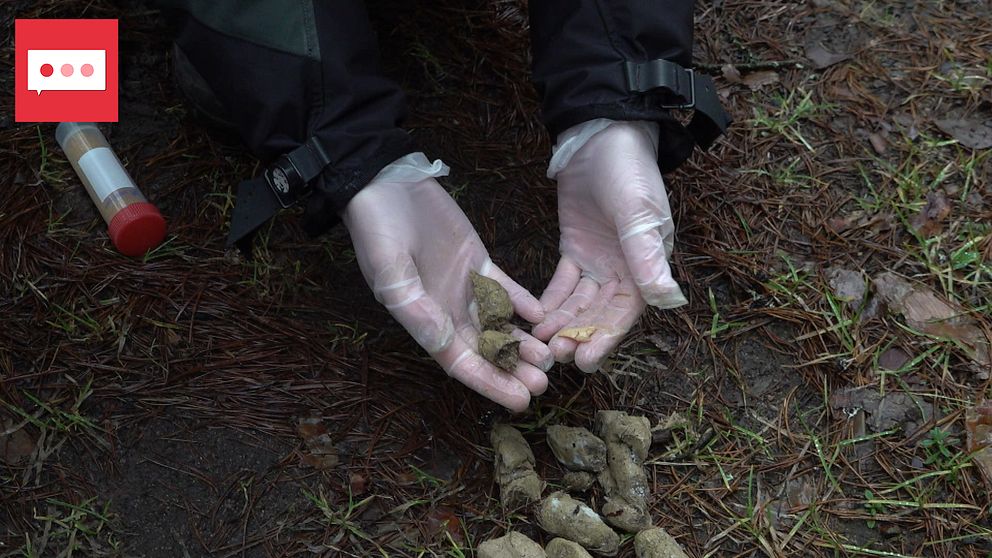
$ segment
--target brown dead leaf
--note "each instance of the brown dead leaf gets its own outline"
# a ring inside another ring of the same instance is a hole
[[[300,418],[297,423],[297,431],[303,440],[307,441],[317,436],[328,433],[328,430],[319,417],[308,417],[304,418]]]
[[[35,440],[22,428],[15,428],[15,422],[10,419],[0,422],[0,460],[9,465],[14,465],[33,454],[35,447]]]
[[[943,228],[943,222],[950,216],[951,210],[951,206],[943,192],[938,190],[927,195],[927,202],[920,212],[910,220],[911,227],[921,236],[925,237],[930,237],[940,233]]]
[[[831,98],[844,101],[850,101],[857,100],[859,97],[847,86],[843,84],[836,84],[829,87],[828,91]]]
[[[301,458],[301,462],[305,465],[320,470],[326,470],[335,467],[339,463],[339,459],[337,455],[322,455],[304,454]]]
[[[307,450],[302,457],[302,463],[317,469],[328,469],[336,466],[339,462],[336,448],[326,426],[319,417],[308,417],[297,420],[297,430],[304,442]]]
[[[730,64],[727,64],[721,67],[722,74],[725,80],[733,84],[737,84],[742,83],[742,77],[740,71],[734,66]]]
[[[349,487],[352,495],[360,495],[366,492],[367,488],[368,476],[358,473],[352,473],[349,477]]]
[[[452,509],[444,506],[440,506],[430,510],[427,515],[427,531],[431,537],[436,537],[442,540],[446,540],[448,535],[456,543],[460,545],[465,544],[464,533],[461,524],[460,518],[456,515]]]
[[[892,371],[896,371],[902,368],[910,359],[910,355],[905,351],[898,347],[891,347],[881,354],[878,361],[878,365],[880,369]]]
[[[558,336],[574,340],[579,343],[588,342],[599,328],[592,326],[588,326],[586,327],[578,327],[566,328],[559,331]]]
[[[992,483],[992,400],[987,400],[971,408],[967,409],[965,417],[965,427],[967,435],[966,446],[967,451],[973,454],[973,461],[979,464],[979,469],[988,483]]]
[[[757,90],[767,85],[773,84],[779,82],[779,75],[773,71],[756,71],[748,74],[741,79],[741,82],[753,90]]]
[[[824,69],[828,67],[851,58],[851,55],[846,53],[834,53],[829,51],[819,43],[806,46],[806,58],[812,62],[814,68],[818,70]]]
[[[959,307],[943,300],[927,287],[913,284],[904,278],[892,272],[885,272],[876,276],[872,283],[877,295],[883,300],[891,312],[902,315],[908,326],[925,334],[953,340],[959,345],[973,362],[973,367],[980,378],[987,379],[992,360],[988,338],[975,320]]]
[[[989,124],[989,118],[975,117],[974,118],[948,119],[936,120],[935,123],[940,130],[957,140],[961,145],[973,149],[987,149],[992,147],[992,128]]]
[[[932,418],[935,410],[934,406],[906,393],[891,391],[882,396],[874,385],[843,388],[834,392],[830,398],[830,405],[835,410],[840,410],[849,417],[853,417],[856,411],[864,411],[867,415],[865,422],[871,432],[880,432],[899,427],[905,433],[911,433]]]
[[[885,212],[881,212],[869,214],[861,210],[856,210],[845,216],[838,216],[832,217],[826,220],[826,226],[836,233],[841,234],[851,229],[867,229],[875,235],[892,228],[894,223],[894,218],[892,214]]]

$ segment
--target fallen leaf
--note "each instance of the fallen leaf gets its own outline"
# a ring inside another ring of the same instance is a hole
[[[579,343],[588,342],[599,328],[592,326],[588,326],[586,327],[580,327],[566,328],[559,331],[558,336],[574,340]]]
[[[454,512],[451,508],[440,506],[430,510],[427,515],[427,529],[429,534],[433,537],[439,537],[445,540],[449,535],[453,541],[460,545],[465,543],[464,535],[459,517]]]
[[[899,427],[904,434],[911,434],[934,416],[934,408],[932,404],[900,392],[887,392],[883,397],[875,386],[844,388],[834,392],[830,399],[831,408],[843,411],[846,416],[853,417],[859,410],[867,413],[866,423],[872,432],[882,432]]]
[[[896,371],[901,369],[910,359],[910,355],[905,351],[898,347],[891,347],[881,354],[878,361],[879,368],[891,371]]]
[[[835,298],[844,302],[855,309],[860,306],[863,301],[867,289],[865,281],[861,273],[857,271],[836,267],[826,269],[826,275],[828,283]]]
[[[826,220],[825,225],[839,235],[850,229],[867,229],[877,235],[883,231],[892,229],[895,220],[892,214],[885,212],[881,212],[869,214],[861,210],[856,210],[845,216],[841,217],[832,217]]]
[[[851,58],[851,55],[847,53],[834,53],[827,50],[819,43],[806,46],[806,56],[813,64],[814,68],[820,70]]]
[[[992,126],[990,126],[987,119],[948,119],[936,120],[935,123],[940,130],[957,140],[961,145],[973,149],[986,149],[992,147]]]
[[[9,419],[0,423],[0,460],[10,465],[14,465],[33,454],[35,447],[35,440],[25,431],[23,427],[15,429],[13,420]]]
[[[943,221],[951,214],[951,206],[943,192],[939,190],[928,194],[926,203],[919,213],[910,220],[910,226],[914,229],[916,233],[925,238],[933,236],[940,233],[943,228]]]
[[[779,75],[773,71],[758,71],[747,74],[740,81],[754,91],[766,85],[777,83],[779,80]]]
[[[305,444],[307,451],[302,457],[302,462],[306,465],[320,470],[332,468],[340,462],[335,445],[326,426],[319,417],[307,417],[297,420],[297,430]]]
[[[841,84],[836,84],[829,87],[830,96],[839,100],[854,100],[858,99],[858,95],[853,92],[848,86]]]
[[[352,473],[349,477],[349,487],[352,495],[360,495],[366,493],[368,477],[365,475],[358,473]]]
[[[967,409],[965,416],[966,442],[966,450],[972,454],[972,460],[978,464],[980,470],[987,482],[992,483],[992,400],[986,400],[974,407]]]
[[[729,82],[729,83],[738,84],[742,82],[742,77],[740,72],[737,68],[730,64],[727,64],[721,67],[722,74],[725,80]]]
[[[333,468],[339,463],[339,459],[337,455],[322,455],[304,454],[301,459],[301,462],[305,465],[320,470],[325,470]]]
[[[943,300],[927,287],[914,285],[904,278],[892,272],[885,272],[876,276],[872,282],[877,295],[885,302],[891,312],[902,315],[908,326],[925,334],[956,341],[973,363],[973,368],[980,379],[987,379],[992,361],[988,339],[975,320],[962,309]]]
[[[826,223],[827,227],[837,234],[841,234],[849,229],[864,216],[864,212],[860,210],[857,210],[845,216],[834,216],[827,219]]]
[[[307,441],[317,436],[328,433],[328,430],[319,417],[308,417],[299,419],[297,425],[297,431],[303,440]]]

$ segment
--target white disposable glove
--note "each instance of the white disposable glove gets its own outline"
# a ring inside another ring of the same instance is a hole
[[[478,235],[460,208],[434,178],[400,181],[384,171],[351,200],[341,216],[351,236],[359,265],[376,298],[448,374],[484,396],[514,411],[526,410],[531,395],[538,395],[547,388],[546,372],[553,363],[553,357],[545,344],[518,329],[513,334],[521,340],[519,365],[510,374],[485,361],[477,352],[477,340],[480,333],[473,297],[469,272],[474,271],[496,280],[508,291],[516,314],[533,323],[541,322],[545,315],[539,301],[494,265]]]
[[[688,303],[671,273],[668,261],[673,246],[674,226],[665,186],[657,164],[657,124],[646,122],[620,122],[597,120],[578,125],[561,134],[548,175],[557,178],[561,260],[541,300],[547,313],[546,319],[532,330],[537,339],[546,340],[557,361],[573,361],[584,372],[595,372],[638,319],[647,304],[664,309],[674,308]],[[590,340],[583,343],[558,335],[563,328],[591,327],[596,328]]]

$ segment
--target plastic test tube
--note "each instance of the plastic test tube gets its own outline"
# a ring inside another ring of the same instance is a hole
[[[165,235],[166,222],[156,207],[147,201],[128,174],[96,124],[64,122],[56,127],[56,138],[108,226],[108,233],[113,243],[121,253],[130,256],[140,256],[161,243]]]

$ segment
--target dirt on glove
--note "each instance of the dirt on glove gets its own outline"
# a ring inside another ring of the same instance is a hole
[[[515,369],[519,359],[519,349],[520,341],[508,334],[498,330],[486,330],[480,335],[478,343],[478,351],[481,356],[503,370],[510,371]]]
[[[584,503],[571,497],[563,492],[555,492],[543,500],[537,514],[538,523],[548,533],[577,543],[591,552],[606,556],[616,556],[619,545],[619,535],[610,528],[597,513]]]
[[[640,532],[635,536],[634,541],[635,551],[637,558],[689,558],[677,541],[673,538],[662,528],[652,528]]]
[[[649,492],[646,472],[643,466],[652,440],[649,420],[645,417],[633,417],[619,411],[598,411],[595,421],[596,433],[605,441],[607,449],[607,468],[598,474],[598,479],[605,493],[606,499],[601,511],[606,522],[623,531],[636,532],[650,527],[651,521],[648,509]]]
[[[513,316],[514,312],[510,298],[506,290],[496,281],[472,271],[470,275],[475,299],[478,306],[478,314],[482,330],[501,330]]]
[[[546,554],[539,544],[519,532],[511,531],[502,537],[486,541],[479,545],[477,550],[479,558],[546,558]]]
[[[499,424],[493,427],[490,438],[495,454],[494,475],[500,490],[500,498],[504,508],[513,509],[539,500],[542,488],[542,482],[534,469],[535,459],[533,452],[519,431],[510,426]]]

